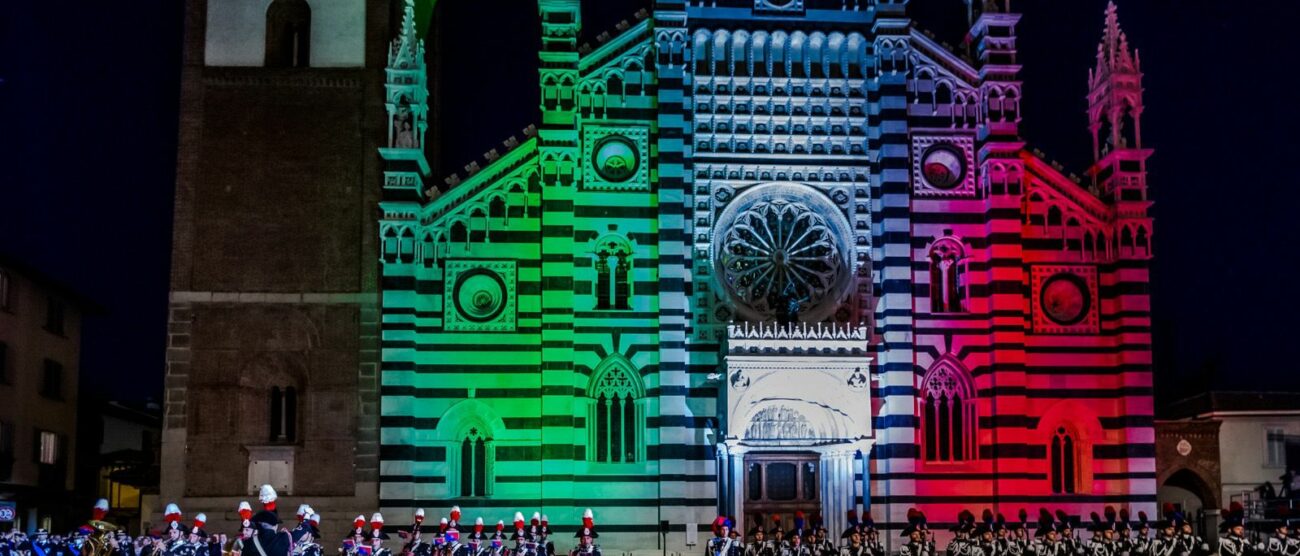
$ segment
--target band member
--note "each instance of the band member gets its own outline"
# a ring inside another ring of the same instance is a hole
[[[766,533],[763,529],[761,523],[750,530],[749,535],[752,540],[745,547],[744,556],[775,556],[775,552],[772,548],[770,541],[766,538]]]
[[[598,534],[594,527],[594,515],[590,509],[585,509],[582,520],[582,527],[578,529],[574,536],[578,541],[578,545],[570,552],[570,556],[602,556],[600,548],[594,544],[594,539],[598,538]]]
[[[1035,532],[1034,539],[1028,546],[1028,552],[1034,556],[1066,556],[1066,546],[1061,540],[1059,526],[1055,521],[1051,513],[1044,509],[1040,509],[1038,528]]]
[[[536,554],[536,543],[532,539],[525,527],[525,523],[521,512],[516,512],[513,523],[515,527],[515,531],[509,539],[515,542],[515,546],[512,550],[513,556],[531,556]]]
[[[864,538],[864,542],[872,556],[886,556],[886,552],[879,536],[879,532],[874,526],[874,520],[869,513],[863,521]]]
[[[1092,524],[1089,529],[1093,534],[1093,538],[1087,543],[1087,549],[1089,556],[1119,556],[1115,553],[1113,524],[1104,523],[1096,512],[1091,512]]]
[[[1244,512],[1236,512],[1227,510],[1223,521],[1220,525],[1220,532],[1224,534],[1219,538],[1219,548],[1221,556],[1246,556],[1254,548],[1244,535]]]
[[[799,529],[793,530],[789,536],[790,539],[788,549],[789,556],[813,556],[812,552],[809,546],[804,542],[804,538],[799,533]]]
[[[863,540],[862,531],[856,527],[850,527],[842,534],[842,538],[847,539],[847,543],[841,548],[841,556],[872,556],[870,553]]]
[[[469,544],[462,541],[458,528],[450,524],[447,530],[444,534],[445,539],[444,550],[447,556],[473,556],[473,552]],[[454,523],[459,520],[454,520],[450,523]]]
[[[706,543],[705,556],[741,556],[742,550],[742,545],[735,540],[731,535],[732,529],[732,524],[728,518],[724,516],[718,516],[712,524],[712,529],[714,537]]]
[[[1026,509],[1022,508],[1018,512],[1018,521],[1014,523],[1009,524],[1008,528],[1010,531],[1010,542],[1008,546],[1008,553],[1012,556],[1021,556],[1029,552],[1029,548],[1030,540],[1028,530],[1028,513]]]
[[[772,515],[773,526],[769,533],[772,538],[770,542],[774,556],[789,556],[790,552],[790,548],[789,544],[786,540],[786,533],[782,525],[781,518],[779,515]]]
[[[1300,541],[1289,537],[1289,523],[1281,520],[1275,528],[1274,535],[1266,541],[1264,551],[1269,556],[1297,556],[1300,552]]]
[[[982,516],[981,520],[972,531],[972,553],[978,556],[1001,556],[1001,547],[997,541],[995,529],[996,525],[996,520],[991,510],[985,509]]]
[[[828,532],[823,523],[822,524],[819,519],[814,529],[814,541],[812,545],[814,552],[817,556],[837,556],[839,551],[834,542],[828,538]]]
[[[449,514],[450,518],[448,526],[449,529],[455,529],[459,532],[460,520],[462,515],[459,506],[453,506]]]
[[[1172,504],[1166,504],[1165,511],[1165,518],[1159,522],[1156,535],[1150,544],[1150,556],[1176,556],[1177,547],[1176,538],[1176,531],[1180,514],[1174,511]]]
[[[1151,551],[1150,525],[1147,515],[1144,511],[1138,511],[1137,527],[1129,539],[1129,552],[1130,556],[1151,556],[1150,549]]]
[[[932,532],[927,528],[926,519],[923,513],[915,508],[910,508],[907,513],[908,525],[901,531],[901,536],[908,538],[908,542],[900,548],[899,556],[935,556],[935,545]]]
[[[292,554],[295,556],[321,556],[322,550],[317,541],[320,537],[319,526],[320,517],[314,511],[310,511],[305,517],[303,523],[296,529],[297,533],[294,541]]]
[[[263,509],[252,516],[250,521],[255,531],[251,538],[251,542],[244,543],[242,550],[242,556],[268,556],[286,554],[290,552],[292,541],[288,532],[279,528],[281,522],[276,511],[276,503],[278,499],[278,495],[270,485],[263,485],[259,490],[259,500],[263,505]]]
[[[974,527],[974,515],[968,510],[961,510],[953,527],[948,530],[953,533],[953,538],[949,543],[945,551],[946,556],[972,556],[970,533]]]
[[[538,556],[548,556],[556,554],[554,543],[550,539],[553,531],[549,528],[549,517],[543,513],[539,518],[538,532],[533,536],[538,545]],[[534,516],[538,515],[535,512]]]
[[[422,533],[422,524],[425,518],[425,512],[422,508],[418,508],[413,516],[413,524],[410,531],[398,531],[398,536],[405,541],[401,553],[404,556],[430,556],[432,553],[432,546],[424,540]]]
[[[1176,553],[1179,556],[1205,556],[1209,554],[1210,548],[1208,544],[1199,536],[1194,533],[1191,523],[1181,516],[1176,539],[1177,546]],[[1229,512],[1234,513],[1241,512],[1244,516],[1244,510],[1236,509],[1241,505],[1238,503],[1234,503],[1234,508]]]

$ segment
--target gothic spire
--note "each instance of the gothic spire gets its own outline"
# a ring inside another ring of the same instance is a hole
[[[1130,49],[1127,38],[1119,23],[1116,3],[1112,0],[1108,4],[1105,13],[1105,26],[1102,39],[1098,45],[1097,58],[1097,66],[1093,74],[1094,79],[1101,79],[1112,73],[1137,73],[1140,68],[1140,61],[1135,53]]]
[[[423,64],[424,54],[424,47],[423,40],[419,38],[415,19],[414,0],[405,0],[403,19],[399,34],[393,41],[389,58],[389,68],[396,69],[410,69],[419,67]]]

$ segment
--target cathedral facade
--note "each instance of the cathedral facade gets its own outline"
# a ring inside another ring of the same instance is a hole
[[[595,48],[578,43],[582,14],[577,0],[539,0],[541,121],[444,181],[432,179],[422,149],[429,125],[423,47],[410,16],[390,48],[386,81],[387,142],[378,227],[381,271],[380,505],[399,514],[420,506],[457,504],[470,515],[501,516],[536,509],[565,524],[592,507],[607,547],[685,546],[719,514],[734,516],[739,528],[790,526],[798,512],[839,532],[849,509],[868,512],[879,526],[900,529],[911,506],[927,512],[932,523],[950,523],[961,509],[989,507],[1015,521],[1020,509],[1047,507],[1082,516],[1110,505],[1156,515],[1148,268],[1152,231],[1140,124],[1142,97],[1140,61],[1121,31],[1113,4],[1107,11],[1087,101],[1095,162],[1084,178],[1069,175],[1022,141],[1016,15],[991,2],[971,14],[970,46],[955,52],[914,27],[901,0],[661,0]]]
[[[416,507],[437,515],[455,505],[487,522],[540,511],[561,532],[592,507],[605,550],[699,548],[715,515],[731,515],[742,530],[820,520],[837,536],[852,509],[895,533],[915,506],[940,530],[963,509],[993,509],[1013,521],[1042,507],[1079,516],[1110,506],[1156,514],[1149,269],[1152,254],[1140,61],[1108,8],[1078,132],[1093,137],[1093,165],[1077,178],[1023,142],[1016,14],[997,1],[968,9],[969,43],[953,50],[916,27],[903,0],[656,0],[593,47],[582,44],[579,0],[540,0],[539,85],[540,119],[448,178],[425,155],[457,134],[438,122],[437,72],[417,30],[417,6],[398,0],[190,0],[187,4],[162,463],[162,503],[176,501],[187,514],[206,512],[213,527],[235,530],[235,505],[269,482],[281,492],[285,509],[307,501],[322,515],[326,539],[338,538],[356,514],[381,510],[395,530]]]

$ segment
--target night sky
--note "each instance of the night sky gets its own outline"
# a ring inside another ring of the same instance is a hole
[[[1156,148],[1150,179],[1156,221],[1153,284],[1158,399],[1167,401],[1208,388],[1296,389],[1290,349],[1300,297],[1287,292],[1299,266],[1289,250],[1296,246],[1300,189],[1277,172],[1300,151],[1300,100],[1296,92],[1294,27],[1300,20],[1300,1],[1120,0],[1120,19],[1146,70],[1145,145]],[[86,322],[83,362],[88,387],[125,400],[160,396],[169,273],[171,212],[175,167],[183,2],[177,0],[117,2],[0,2],[0,223],[0,250],[29,262],[96,300],[106,312]],[[446,62],[443,96],[445,149],[438,156],[446,168],[457,168],[537,120],[535,4],[524,0],[448,0],[450,56]],[[1029,143],[1082,175],[1092,148],[1084,113],[1087,76],[1101,32],[1104,0],[1025,0],[1014,6],[1024,14],[1018,40],[1025,84],[1023,134]],[[965,31],[961,0],[912,0],[912,13],[918,24],[956,45]],[[583,34],[594,37],[649,3],[645,0],[586,0]]]

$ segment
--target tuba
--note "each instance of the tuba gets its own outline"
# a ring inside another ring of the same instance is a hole
[[[98,520],[92,520],[87,523],[94,531],[85,537],[81,551],[81,556],[109,556],[112,551],[106,538],[107,535],[118,530],[117,526],[107,522]]]

